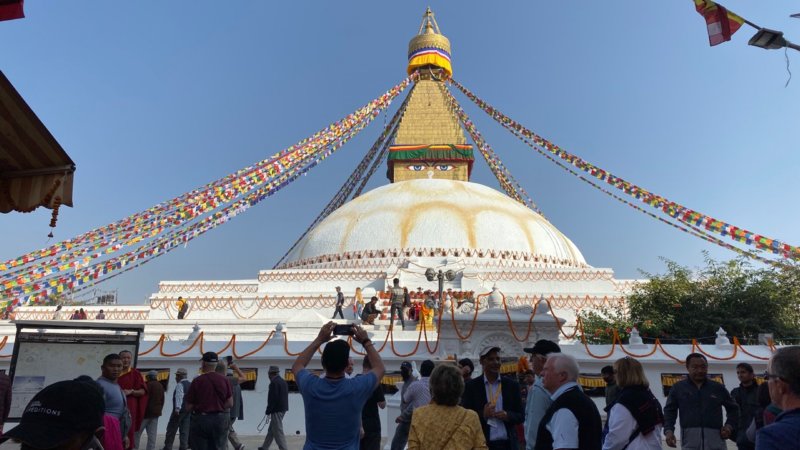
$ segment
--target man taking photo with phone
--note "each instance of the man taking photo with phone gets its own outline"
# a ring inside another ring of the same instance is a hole
[[[303,398],[305,408],[306,442],[304,448],[308,449],[325,448],[350,449],[355,450],[359,448],[359,434],[361,426],[362,409],[366,401],[370,397],[382,378],[385,370],[382,360],[365,330],[358,326],[352,325],[353,340],[359,343],[366,352],[369,363],[372,368],[370,372],[362,376],[349,379],[345,378],[345,370],[349,356],[350,346],[346,340],[333,340],[335,323],[329,322],[322,326],[318,335],[310,345],[299,356],[291,368]],[[322,355],[322,366],[326,373],[324,378],[316,377],[306,369],[315,353],[325,343]]]

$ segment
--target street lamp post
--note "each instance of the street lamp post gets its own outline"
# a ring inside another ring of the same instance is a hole
[[[439,303],[442,308],[444,304],[443,299],[444,281],[453,281],[456,277],[456,272],[452,270],[443,271],[440,269],[438,271],[432,268],[428,268],[425,273],[426,279],[430,281],[438,280],[438,293]],[[440,307],[440,312],[442,310]]]

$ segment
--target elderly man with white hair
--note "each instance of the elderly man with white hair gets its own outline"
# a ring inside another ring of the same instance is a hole
[[[545,388],[551,393],[552,403],[540,422],[535,450],[570,449],[593,450],[600,450],[601,444],[602,424],[598,409],[592,400],[584,393],[577,383],[579,372],[579,366],[574,357],[561,353],[555,353],[549,355],[542,371],[542,382]]]

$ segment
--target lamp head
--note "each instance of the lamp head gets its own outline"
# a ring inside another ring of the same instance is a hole
[[[762,28],[750,39],[748,43],[749,45],[759,47],[765,49],[779,49],[786,46],[786,41],[783,36],[783,32]]]
[[[428,268],[425,272],[425,276],[428,281],[434,281],[436,278],[436,271],[432,268]]]

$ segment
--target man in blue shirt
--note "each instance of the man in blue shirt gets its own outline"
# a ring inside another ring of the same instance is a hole
[[[291,368],[303,398],[305,409],[306,439],[304,450],[330,449],[355,450],[359,449],[359,436],[361,425],[362,408],[377,386],[385,371],[383,363],[367,333],[362,327],[352,325],[353,339],[363,347],[372,368],[371,372],[359,377],[349,379],[345,377],[345,369],[348,363],[350,347],[346,340],[332,340],[335,323],[330,322],[323,325],[314,341],[299,355]],[[326,376],[321,378],[310,373],[306,367],[320,346],[326,343],[322,356],[322,364]]]
[[[543,339],[536,342],[534,346],[529,348],[524,348],[524,351],[531,354],[530,359],[535,377],[535,382],[529,389],[525,407],[525,419],[524,428],[526,447],[527,450],[533,450],[537,440],[537,435],[540,421],[553,401],[550,395],[542,384],[541,373],[549,354],[556,353],[560,353],[560,347],[555,342]]]
[[[766,376],[771,399],[774,404],[783,410],[774,422],[758,431],[756,439],[756,448],[760,450],[785,450],[800,449],[800,346],[792,346],[779,349],[770,359]]]

